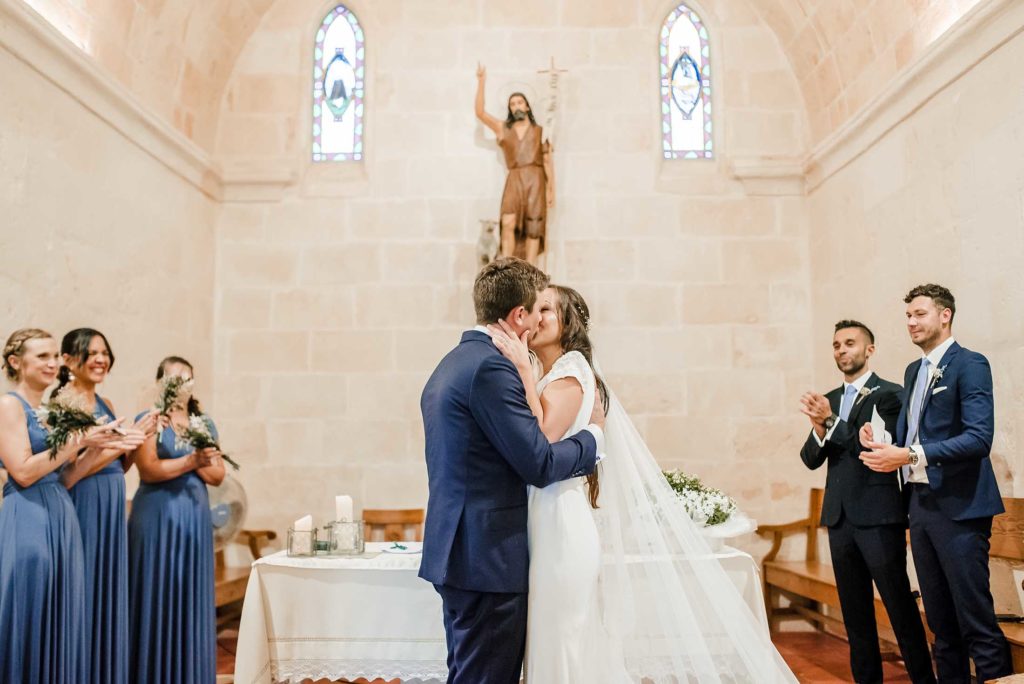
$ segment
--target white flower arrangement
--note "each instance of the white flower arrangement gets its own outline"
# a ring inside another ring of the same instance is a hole
[[[669,471],[663,471],[664,476],[681,501],[693,521],[700,525],[711,526],[722,524],[729,520],[732,515],[738,511],[735,501],[719,490],[706,486],[696,477],[676,469]]]

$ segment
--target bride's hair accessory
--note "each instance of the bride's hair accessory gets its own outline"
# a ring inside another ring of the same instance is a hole
[[[573,306],[580,317],[583,323],[584,328],[589,332],[590,330],[590,320],[589,316],[582,307],[577,304]]]

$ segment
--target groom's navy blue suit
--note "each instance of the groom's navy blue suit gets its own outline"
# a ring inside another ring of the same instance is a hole
[[[910,525],[911,545],[928,623],[935,636],[934,652],[939,682],[970,682],[969,656],[974,659],[979,682],[1011,673],[1008,645],[995,619],[989,584],[988,551],[993,517],[1005,511],[989,457],[994,434],[994,407],[991,369],[986,358],[953,342],[937,364],[943,373],[927,385],[921,407],[917,441],[925,451],[927,484],[910,484]],[[922,361],[909,364],[905,375],[903,408],[897,423],[897,445],[907,446],[910,399]]]
[[[588,430],[555,444],[548,443],[526,401],[524,387],[515,366],[499,353],[486,333],[468,330],[457,347],[442,360],[426,384],[420,401],[424,424],[429,493],[420,576],[433,584],[442,598],[448,653],[449,682],[463,684],[512,684],[519,681],[525,642],[529,560],[527,536],[527,484],[542,487],[554,482],[591,473],[596,465],[597,443]]]

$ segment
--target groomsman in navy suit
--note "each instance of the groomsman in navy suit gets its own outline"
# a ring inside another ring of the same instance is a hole
[[[911,544],[929,627],[935,635],[934,654],[940,682],[970,683],[970,659],[974,660],[976,676],[980,683],[1012,673],[1009,646],[997,623],[989,583],[989,554],[992,518],[1005,511],[989,457],[995,428],[991,369],[985,356],[960,346],[952,337],[951,327],[955,313],[955,299],[947,288],[932,284],[915,287],[905,298],[908,332],[923,357],[909,365],[905,374],[903,406],[898,422],[896,444],[887,446],[874,441],[869,424],[861,429],[861,442],[867,449],[860,457],[873,471],[886,472],[900,469],[908,491]]]
[[[595,402],[590,426],[576,434],[552,445],[545,437],[526,400],[524,386],[514,365],[497,350],[484,326],[504,319],[520,335],[536,330],[541,317],[541,293],[548,285],[548,277],[529,263],[512,257],[498,259],[483,268],[476,278],[473,294],[478,326],[464,333],[460,344],[443,358],[426,384],[421,397],[429,491],[420,577],[430,581],[442,598],[449,684],[519,684],[526,640],[529,561],[527,526],[527,484],[540,487],[593,472],[603,445],[604,413],[599,400]]]
[[[875,349],[874,335],[866,325],[852,319],[837,322],[833,338],[833,356],[845,382],[825,395],[807,391],[801,399],[803,413],[809,417],[812,429],[799,455],[807,467],[815,470],[827,462],[826,486],[820,523],[828,528],[829,545],[842,613],[849,641],[851,669],[857,684],[878,684],[882,682],[882,661],[875,613],[873,584],[877,587],[895,633],[909,675],[913,684],[934,684],[935,677],[921,617],[908,579],[906,539],[907,517],[896,472],[873,472],[859,460],[858,430],[877,413],[892,435],[901,411],[902,387],[879,377],[868,366]]]

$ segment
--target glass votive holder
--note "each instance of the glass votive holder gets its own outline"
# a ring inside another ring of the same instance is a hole
[[[296,530],[290,527],[287,532],[287,556],[314,556],[317,544],[317,530]]]
[[[364,525],[362,520],[354,521],[335,521],[328,526],[330,541],[328,553],[332,555],[358,555],[364,553],[365,548],[364,535]]]

